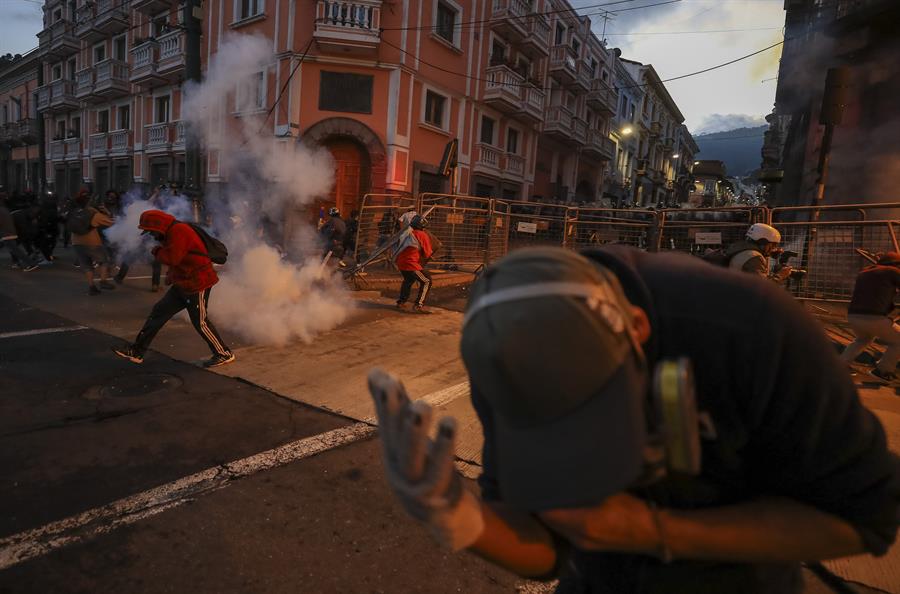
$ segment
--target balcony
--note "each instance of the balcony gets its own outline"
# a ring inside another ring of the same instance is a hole
[[[615,144],[609,139],[607,134],[597,129],[589,129],[587,136],[587,141],[582,151],[589,157],[601,160],[612,161],[615,157]]]
[[[128,0],[97,0],[96,15],[94,19],[94,28],[100,31],[105,35],[111,35],[119,33],[127,29],[130,23],[129,15],[130,7]]]
[[[674,151],[675,143],[675,139],[672,137],[666,137],[662,140],[663,146],[663,150],[670,153]]]
[[[6,139],[8,143],[16,146],[33,144],[38,142],[38,138],[37,121],[33,118],[26,118],[15,122],[11,122],[7,125],[6,132]]]
[[[75,97],[80,100],[88,100],[92,94],[94,89],[94,69],[90,67],[76,72],[75,87]]]
[[[501,152],[499,149],[483,143],[477,143],[475,146],[475,170],[485,172],[494,175],[499,175],[500,171]]]
[[[572,142],[573,132],[573,114],[567,107],[560,105],[550,106],[547,112],[544,124],[544,133],[560,141],[568,143]]]
[[[504,64],[489,67],[486,71],[487,82],[484,93],[484,101],[493,107],[505,113],[516,113],[521,109],[522,95],[522,90],[525,80],[508,66]]]
[[[38,88],[37,110],[51,113],[68,111],[78,107],[78,101],[75,95],[75,81],[60,79]]]
[[[91,158],[95,158],[106,157],[108,153],[109,141],[109,135],[105,132],[92,134],[89,138],[89,153]]]
[[[380,43],[380,24],[381,0],[361,0],[353,1],[319,0],[316,7],[316,15],[314,37],[323,51],[345,54],[375,54]]]
[[[77,137],[69,138],[64,141],[65,151],[65,160],[76,161],[82,159],[81,148],[81,139]]]
[[[130,77],[130,82],[144,86],[154,86],[165,81],[165,77],[161,76],[158,72],[157,67],[157,57],[159,53],[159,44],[154,40],[147,40],[133,48],[131,51],[132,59],[132,67]]]
[[[129,67],[127,63],[117,60],[110,59],[99,63],[95,68],[94,95],[105,99],[118,97],[130,94]]]
[[[86,2],[76,9],[75,36],[79,39],[90,43],[104,38],[104,32],[95,28],[95,6],[93,2]]]
[[[50,152],[50,159],[56,161],[62,161],[65,157],[65,152],[66,148],[63,140],[54,140],[49,143]]]
[[[549,72],[560,84],[567,85],[574,83],[578,76],[578,69],[576,56],[574,51],[569,45],[556,45],[551,48],[550,53]]]
[[[618,98],[616,91],[607,83],[601,79],[594,79],[591,83],[591,88],[587,96],[588,105],[597,110],[611,115],[615,115]]]
[[[171,131],[172,127],[170,123],[166,122],[164,123],[151,124],[145,126],[145,149],[148,153],[153,152],[166,152],[170,150],[172,146],[172,136]]]
[[[491,24],[492,28],[509,40],[515,42],[521,41],[528,36],[528,28],[526,15],[530,12],[528,4],[523,0],[493,0]]]
[[[183,73],[185,64],[185,32],[182,30],[175,30],[162,35],[158,38],[159,48],[159,58],[157,68],[158,74],[167,76],[171,80],[172,80]]]
[[[588,129],[585,121],[577,117],[572,119],[572,139],[575,145],[585,145],[587,142],[587,137]]]
[[[535,14],[526,18],[527,34],[520,44],[521,51],[533,59],[539,59],[546,58],[549,54],[549,44],[551,28],[549,20],[547,16],[543,14]]]
[[[131,0],[131,8],[138,11],[151,16],[172,8],[175,3],[173,0]]]
[[[576,79],[576,84],[584,91],[589,91],[591,88],[591,82],[594,75],[591,71],[589,65],[583,62],[578,62],[577,74]]]
[[[544,101],[545,95],[542,89],[529,84],[519,88],[521,96],[520,108],[517,113],[518,117],[533,124],[542,122],[544,118]]]
[[[506,153],[506,165],[504,173],[517,177],[523,177],[525,172],[525,159],[519,155],[511,153]]]
[[[61,18],[42,31],[38,33],[39,44],[39,48],[47,58],[55,59],[59,59],[75,53],[80,49],[80,40],[74,35],[75,23],[69,19]]]
[[[109,156],[123,156],[131,154],[133,146],[131,132],[128,130],[118,130],[109,133]]]

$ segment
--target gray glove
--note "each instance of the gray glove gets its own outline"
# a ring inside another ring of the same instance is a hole
[[[474,495],[463,487],[462,481],[454,466],[456,437],[456,421],[447,416],[438,423],[437,437],[433,440],[428,436],[432,420],[432,408],[423,401],[410,401],[401,382],[379,369],[373,369],[368,377],[369,388],[374,400],[383,448],[385,470],[389,484],[406,511],[414,518],[428,525],[439,540],[454,550],[466,548],[476,541],[485,527],[480,503]]]

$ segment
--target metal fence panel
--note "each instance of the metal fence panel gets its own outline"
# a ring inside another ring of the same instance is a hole
[[[362,200],[358,219],[359,223],[357,231],[355,261],[360,262],[366,260],[373,251],[387,241],[390,236],[398,229],[398,219],[402,213],[416,207],[417,201],[411,196],[384,194],[366,194]]]
[[[723,248],[744,238],[749,227],[761,216],[765,217],[764,209],[747,208],[697,209],[667,209],[660,211],[660,230],[658,238],[658,250],[663,251],[677,250],[701,256],[706,249],[716,249]]]
[[[508,209],[502,226],[506,229],[507,247],[509,251],[525,247],[540,246],[564,246],[566,222],[574,209],[560,205],[551,205],[539,203],[514,201],[502,201]]]
[[[567,222],[566,231],[565,246],[577,250],[600,246],[606,244],[623,244],[647,250],[656,245],[656,235],[658,228],[658,218],[655,212],[635,209],[611,209],[579,208],[575,214],[576,218]]]
[[[856,249],[877,253],[896,250],[896,221],[820,221],[813,222],[775,223],[775,227],[782,233],[782,248],[798,255],[787,263],[795,267],[805,269],[808,273],[801,279],[792,279],[787,286],[797,298],[836,301],[850,301],[857,273],[870,263]]]

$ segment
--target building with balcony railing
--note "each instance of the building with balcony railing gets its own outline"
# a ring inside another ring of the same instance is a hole
[[[40,130],[37,108],[37,71],[40,60],[40,50],[35,50],[15,59],[6,62],[0,71],[0,188],[7,192],[40,191],[41,185],[39,152]]]
[[[590,18],[578,16],[566,0],[432,0],[415,11],[400,10],[381,0],[322,0],[292,4],[287,0],[244,3],[202,3],[202,24],[221,23],[224,33],[203,30],[200,67],[205,69],[231,35],[256,35],[271,41],[274,59],[241,86],[250,92],[225,91],[214,111],[213,136],[204,139],[203,184],[211,195],[225,188],[231,174],[222,168],[231,133],[268,111],[279,95],[281,108],[272,111],[262,131],[275,142],[300,141],[327,148],[335,158],[335,190],[322,201],[350,212],[365,192],[456,192],[510,199],[552,199],[594,202],[605,196],[607,179],[616,167],[620,145],[614,137],[619,100],[614,80],[621,58],[592,34]],[[84,183],[99,193],[110,187],[122,190],[134,184],[151,185],[183,177],[187,115],[181,112],[187,41],[178,4],[165,0],[75,0],[75,4],[47,1],[45,27],[41,34],[45,83],[33,99],[44,120],[48,175],[60,192],[71,193]],[[457,174],[450,179],[437,174],[444,148],[454,138],[459,142]],[[284,86],[310,39],[314,40],[296,77]],[[290,26],[283,25],[288,14],[297,16]]]

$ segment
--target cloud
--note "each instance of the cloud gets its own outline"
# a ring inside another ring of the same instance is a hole
[[[756,127],[766,124],[764,116],[743,114],[723,114],[713,113],[704,117],[694,131],[695,134],[707,134],[717,132],[733,130],[739,128]]]

